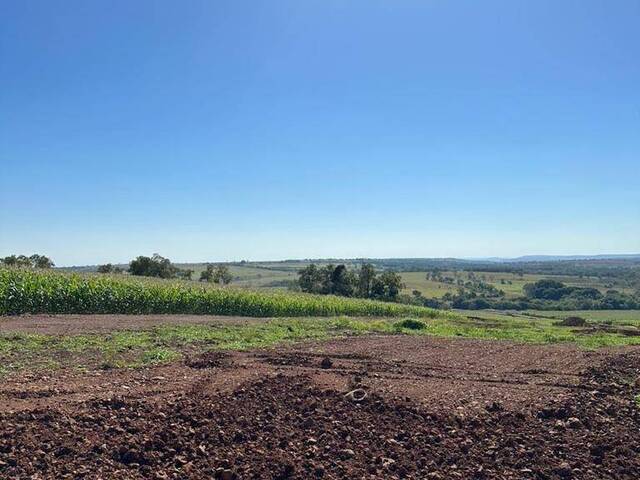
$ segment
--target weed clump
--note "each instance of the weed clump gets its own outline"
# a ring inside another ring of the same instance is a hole
[[[396,323],[394,325],[397,330],[405,329],[414,330],[421,330],[426,328],[428,326],[424,322],[419,320],[408,318]]]

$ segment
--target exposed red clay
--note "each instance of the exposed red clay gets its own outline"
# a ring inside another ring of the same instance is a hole
[[[410,336],[361,336],[248,352],[211,352],[184,359],[181,363],[144,369],[95,371],[84,374],[65,370],[47,374],[12,374],[0,387],[0,478],[249,479],[321,478],[330,479],[640,479],[640,412],[633,399],[640,374],[640,348],[586,351],[567,345],[542,346]],[[358,389],[358,395],[344,395]]]

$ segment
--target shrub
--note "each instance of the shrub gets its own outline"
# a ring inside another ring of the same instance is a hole
[[[394,324],[395,329],[401,329],[420,330],[425,329],[427,325],[423,322],[415,319],[408,318]]]

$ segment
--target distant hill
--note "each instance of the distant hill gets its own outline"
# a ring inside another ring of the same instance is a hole
[[[603,254],[599,255],[529,255],[512,258],[492,257],[474,259],[478,261],[505,262],[509,263],[524,262],[546,262],[557,261],[596,260],[615,260],[636,259],[640,259],[640,254]]]
[[[378,268],[401,271],[460,270],[495,271],[526,271],[532,273],[561,273],[571,271],[575,273],[590,274],[595,274],[596,270],[615,268],[637,268],[640,264],[640,254],[601,254],[599,255],[529,255],[512,258],[501,257],[469,258],[400,258],[308,259],[277,261],[227,262],[214,262],[225,263],[231,267],[235,275],[242,277],[242,272],[258,275],[260,270],[274,270],[282,272],[297,272],[301,267],[310,263],[325,264],[344,264],[353,269],[364,263],[371,263]],[[97,271],[97,265],[57,267],[62,270],[90,273]],[[176,263],[177,267],[193,269],[197,276],[207,263]],[[126,271],[128,264],[116,265]]]

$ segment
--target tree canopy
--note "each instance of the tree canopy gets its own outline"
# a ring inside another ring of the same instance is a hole
[[[394,272],[386,271],[378,275],[371,264],[363,264],[357,271],[349,270],[344,264],[336,265],[330,264],[320,267],[313,263],[299,271],[298,285],[303,292],[321,294],[330,294],[351,297],[373,298],[383,300],[395,301],[403,287],[400,275]]]
[[[54,262],[49,257],[38,254],[34,254],[28,257],[24,255],[12,255],[4,257],[0,260],[3,265],[8,267],[25,268],[29,268],[48,269],[55,266]]]
[[[218,284],[226,285],[232,282],[233,277],[229,269],[226,265],[220,265],[216,266],[212,264],[208,264],[205,270],[201,272],[200,277],[200,281],[212,282]]]

